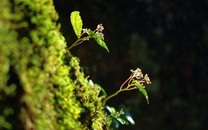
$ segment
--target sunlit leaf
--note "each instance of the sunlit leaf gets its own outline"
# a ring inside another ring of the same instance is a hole
[[[99,45],[105,49],[109,52],[108,48],[104,41],[102,40],[101,36],[100,36],[96,33],[91,30],[88,30],[88,33],[93,36],[93,37]]]
[[[126,119],[133,125],[135,124],[135,122],[131,116],[129,115],[125,115]]]
[[[125,124],[128,125],[128,122],[126,120],[119,117],[115,118],[123,125]]]
[[[142,93],[145,97],[147,101],[148,105],[149,103],[148,95],[146,91],[141,85],[137,84],[134,85],[142,92]]]
[[[124,115],[127,121],[129,121],[133,126],[135,123],[135,122],[132,117],[130,113],[127,111],[125,111]]]
[[[115,114],[116,112],[115,108],[113,107],[111,107],[107,105],[105,107],[111,114]]]
[[[79,11],[73,11],[71,14],[70,18],[72,26],[76,35],[78,36],[76,37],[80,37],[82,30],[83,23],[82,22],[81,16],[79,15]]]

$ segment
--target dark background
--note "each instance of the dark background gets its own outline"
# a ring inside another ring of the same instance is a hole
[[[138,130],[154,130],[158,129],[163,130],[205,130],[208,119],[208,105],[207,101],[208,95],[208,57],[207,53],[208,49],[208,1],[206,0],[149,0],[108,0],[104,1],[98,0],[84,0],[80,1],[54,0],[55,6],[59,14],[59,21],[61,24],[61,30],[66,39],[69,44],[77,40],[70,23],[70,13],[76,10],[80,11],[83,22],[85,28],[95,29],[98,23],[102,23],[104,26],[105,41],[110,50],[110,54],[92,41],[78,46],[71,51],[75,56],[79,57],[86,73],[95,82],[99,84],[110,94],[116,91],[125,79],[131,74],[129,70],[132,69],[141,68],[143,72],[149,74],[152,82],[147,88],[151,104],[147,105],[145,98],[137,91],[128,92],[122,93],[116,97],[111,99],[106,103],[117,108],[121,107],[125,108],[129,111],[136,122],[136,125],[122,126],[118,129],[125,130],[125,129]]]

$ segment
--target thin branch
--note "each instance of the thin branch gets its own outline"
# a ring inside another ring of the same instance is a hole
[[[69,48],[69,50],[74,47],[80,44],[85,41],[90,39],[91,38],[93,37],[91,36],[85,36],[87,37],[80,38],[75,41]]]
[[[131,79],[131,76],[124,82],[123,83],[120,87],[120,91],[126,83]]]

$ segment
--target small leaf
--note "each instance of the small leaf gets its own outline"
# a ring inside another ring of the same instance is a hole
[[[119,121],[122,125],[126,124],[127,126],[128,122],[126,120],[119,117],[115,119],[117,119],[117,121]]]
[[[111,107],[107,105],[105,107],[111,114],[115,114],[116,112],[115,108],[113,107]]]
[[[135,123],[135,122],[132,117],[130,113],[127,111],[125,111],[124,115],[127,121],[129,121],[133,126]]]
[[[107,45],[105,43],[100,36],[91,30],[88,30],[88,33],[93,36],[93,37],[99,45],[105,49],[109,52]]]
[[[133,125],[135,124],[135,122],[131,116],[129,115],[125,115],[126,119]]]
[[[145,97],[147,101],[148,105],[149,103],[149,101],[148,96],[146,91],[141,85],[137,84],[134,85],[142,92],[142,93]]]
[[[71,14],[70,18],[72,26],[76,35],[78,36],[76,37],[80,37],[82,30],[83,23],[82,22],[81,16],[79,15],[79,11],[73,11]]]

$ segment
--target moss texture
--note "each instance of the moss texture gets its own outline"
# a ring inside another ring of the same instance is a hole
[[[43,130],[83,130],[92,129],[96,130],[109,129],[109,122],[103,109],[102,101],[104,97],[102,95],[98,85],[92,85],[83,73],[79,64],[79,59],[73,56],[68,52],[66,43],[59,30],[60,26],[56,22],[58,16],[54,8],[52,0],[35,0],[31,1],[27,0],[1,0],[0,9],[0,91],[0,129]]]

